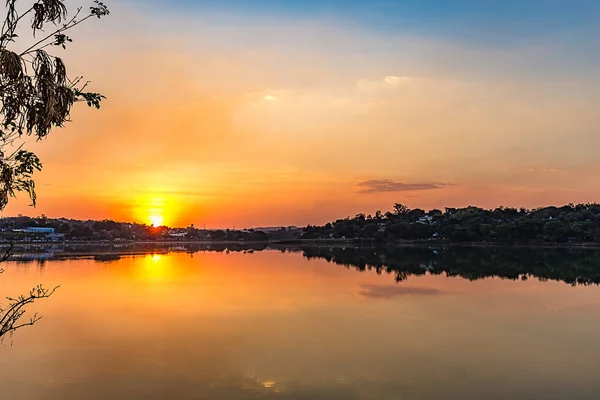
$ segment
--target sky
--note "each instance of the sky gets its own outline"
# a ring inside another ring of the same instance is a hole
[[[2,213],[114,220],[218,228],[319,224],[361,212],[389,211],[396,202],[425,209],[474,205],[488,208],[500,206],[528,207],[600,201],[598,148],[600,144],[600,23],[600,2],[588,0],[496,0],[253,1],[106,1],[112,12],[106,19],[94,20],[72,33],[74,44],[55,53],[65,59],[70,76],[84,75],[107,98],[98,112],[79,104],[72,112],[72,123],[31,146],[45,166],[36,176],[39,205],[33,210],[23,194]]]

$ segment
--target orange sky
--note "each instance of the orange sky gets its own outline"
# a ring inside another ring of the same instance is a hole
[[[123,6],[115,6],[109,19],[95,21],[74,34],[75,43],[63,54],[73,75],[84,73],[107,98],[100,111],[77,107],[67,128],[53,132],[48,139],[31,145],[45,163],[43,171],[37,174],[38,208],[30,209],[24,196],[10,204],[3,215],[25,214],[147,222],[159,216],[167,225],[205,224],[209,228],[323,223],[338,217],[390,209],[395,201],[425,209],[474,205],[493,207],[501,205],[531,207],[572,202],[599,201],[600,191],[596,178],[600,165],[597,161],[600,85],[592,64],[557,67],[555,62],[569,56],[569,42],[553,37],[527,44],[476,47],[449,38],[372,30],[333,20],[304,18],[292,23],[265,16],[240,19],[240,24],[222,24],[211,15],[188,16],[176,13],[160,16]]]

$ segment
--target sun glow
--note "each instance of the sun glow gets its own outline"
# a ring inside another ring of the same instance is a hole
[[[164,218],[160,215],[150,215],[148,218],[148,220],[152,226],[157,227],[162,226],[164,223]]]
[[[180,207],[170,197],[163,195],[158,195],[153,193],[149,193],[136,198],[133,202],[132,213],[135,220],[156,227],[164,226],[168,224],[176,223],[176,217],[177,211]]]
[[[172,278],[173,271],[169,262],[163,258],[161,254],[149,254],[144,258],[144,262],[140,266],[139,275],[142,280],[151,283],[164,283],[170,281]]]

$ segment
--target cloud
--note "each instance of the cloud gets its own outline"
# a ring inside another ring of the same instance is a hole
[[[397,286],[367,285],[362,285],[361,289],[358,293],[362,296],[374,299],[387,299],[398,296],[417,295],[422,295],[427,296],[443,294],[442,290],[431,288],[419,287]]]
[[[379,180],[369,180],[357,183],[357,186],[362,189],[358,192],[366,194],[390,192],[419,191],[437,189],[442,188],[447,185],[428,183],[407,184],[385,179]]]
[[[391,76],[386,76],[384,79],[385,82],[390,85],[395,86],[399,85],[401,82],[406,81],[410,78],[407,77]]]
[[[538,169],[532,168],[529,168],[525,169],[521,169],[522,172],[539,172],[537,171],[546,172],[557,172],[557,169],[553,168],[548,168]]]
[[[356,82],[355,89],[360,93],[370,93],[372,94],[393,89],[401,85],[401,84],[410,82],[412,78],[405,76],[400,76],[388,75],[381,79],[374,80],[370,80],[360,79]]]

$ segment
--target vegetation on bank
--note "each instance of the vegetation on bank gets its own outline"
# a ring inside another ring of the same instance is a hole
[[[560,207],[545,207],[531,210],[500,207],[495,209],[484,209],[472,206],[464,208],[447,208],[443,211],[437,209],[426,211],[419,209],[411,209],[401,204],[395,204],[393,211],[384,213],[379,211],[372,215],[359,214],[354,217],[341,219],[323,226],[306,226],[302,239],[351,239],[387,243],[408,240],[443,240],[455,243],[539,244],[552,243],[600,243],[600,204],[570,204]]]
[[[552,244],[572,244],[576,243],[600,245],[600,203],[538,208],[531,210],[500,207],[495,209],[484,209],[476,207],[436,209],[427,211],[409,208],[401,204],[395,204],[393,211],[383,213],[378,211],[373,215],[360,214],[320,226],[309,225],[304,228],[296,228],[225,230],[214,230],[198,229],[192,226],[185,228],[154,227],[143,224],[115,222],[110,220],[96,221],[85,221],[69,219],[54,219],[43,216],[36,218],[21,216],[0,219],[0,238],[6,241],[43,241],[45,233],[22,232],[28,228],[52,228],[63,239],[73,241],[157,241],[161,240],[231,242],[243,241],[254,242],[268,241],[297,242],[362,242],[384,244],[408,242],[425,244],[430,243],[462,243],[537,245]]]
[[[192,226],[185,228],[172,228],[164,226],[155,227],[142,224],[117,222],[110,220],[96,221],[90,220],[86,221],[62,218],[58,219],[48,218],[43,215],[41,217],[33,218],[24,216],[0,218],[0,238],[6,242],[45,241],[47,234],[42,232],[27,232],[28,228],[52,228],[61,239],[72,241],[156,241],[160,240],[233,242],[242,241],[255,242],[298,238],[302,231],[285,228],[265,232],[253,229],[241,230],[214,230],[198,229]]]

